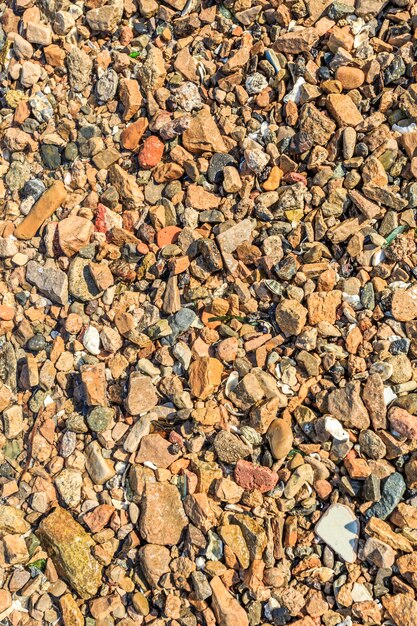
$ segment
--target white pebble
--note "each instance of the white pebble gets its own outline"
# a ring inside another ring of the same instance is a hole
[[[90,354],[94,355],[98,355],[100,352],[100,338],[98,330],[92,326],[88,326],[84,334],[83,339],[83,343],[84,347]]]

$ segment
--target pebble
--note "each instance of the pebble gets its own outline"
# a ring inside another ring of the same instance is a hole
[[[359,532],[359,521],[348,506],[337,503],[331,505],[319,520],[315,527],[315,533],[346,562],[353,563],[356,561],[357,555]]]

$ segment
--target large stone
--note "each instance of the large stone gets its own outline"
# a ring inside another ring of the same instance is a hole
[[[292,299],[283,299],[276,308],[275,317],[280,329],[286,337],[300,334],[305,325],[307,318],[307,310],[299,301]]]
[[[58,222],[58,235],[59,245],[61,249],[67,257],[71,257],[79,251],[83,247],[89,243],[91,235],[93,231],[93,223],[86,219],[78,216],[71,216]]]
[[[109,480],[115,475],[114,463],[109,459],[105,458],[102,453],[102,450],[98,441],[94,440],[86,448],[86,469],[93,483],[97,485],[102,485]]]
[[[207,109],[202,109],[191,121],[189,126],[182,135],[183,144],[184,148],[193,154],[199,154],[205,152],[209,152],[224,153],[228,151],[222,138],[216,123]]]
[[[80,524],[74,520],[70,513],[58,506],[54,511],[41,521],[37,533],[43,547],[52,560],[58,572],[83,599],[96,595],[101,583],[101,574],[102,568],[96,559],[91,555],[91,549],[95,544],[93,540],[85,531]]]
[[[221,626],[249,626],[249,620],[246,612],[240,604],[228,591],[224,585],[220,577],[216,576],[209,582],[212,589],[212,608],[218,624]]]
[[[359,395],[360,383],[352,382],[347,384],[344,388],[338,389],[330,393],[328,399],[328,406],[329,412],[346,426],[350,428],[369,429],[370,421],[368,413]]]
[[[137,372],[132,372],[129,381],[129,391],[125,402],[126,410],[132,415],[138,415],[149,411],[156,406],[158,399],[155,388],[150,377]]]
[[[352,563],[356,561],[357,555],[360,525],[358,520],[350,508],[343,504],[335,503],[329,507],[320,519],[315,528],[315,533],[345,561]]]
[[[35,285],[40,292],[53,302],[62,305],[68,304],[68,279],[66,273],[54,266],[44,266],[34,261],[29,261],[26,267],[26,280],[31,284]]]
[[[139,563],[147,581],[151,588],[157,587],[158,582],[162,575],[169,572],[169,566],[171,559],[169,549],[164,546],[152,544],[147,544],[139,549],[138,553]]]
[[[28,214],[20,224],[15,228],[14,235],[19,239],[30,240],[36,233],[41,226],[56,210],[63,203],[67,196],[67,192],[62,181],[56,181],[41,197],[34,205]]]
[[[142,499],[140,522],[140,532],[143,538],[149,543],[160,545],[176,545],[180,542],[181,535],[188,522],[177,487],[168,483],[147,483],[145,489]]]
[[[24,511],[8,505],[0,505],[0,538],[7,534],[25,534],[30,529],[30,525],[24,520]]]
[[[189,369],[189,382],[192,395],[202,400],[205,400],[217,390],[220,385],[223,371],[223,366],[219,360],[209,357],[198,357],[191,365]]]
[[[179,458],[179,454],[174,452],[172,444],[157,433],[153,433],[142,437],[139,450],[136,458],[136,462],[141,463],[149,462],[154,464],[156,467],[165,469],[169,467],[173,462]]]
[[[388,612],[396,626],[415,626],[417,611],[417,601],[408,593],[399,593],[393,596],[383,595],[382,602],[385,608]]]

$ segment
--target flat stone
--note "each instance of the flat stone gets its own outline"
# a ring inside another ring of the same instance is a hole
[[[212,590],[212,608],[218,624],[224,626],[249,626],[249,620],[246,612],[236,599],[228,592],[220,577],[216,576],[209,582]]]
[[[156,588],[162,575],[168,573],[170,570],[169,566],[170,564],[171,558],[169,549],[164,546],[152,544],[148,544],[138,549],[138,559],[146,579],[151,588]]]
[[[183,134],[182,137],[184,148],[193,154],[198,154],[206,152],[226,153],[227,149],[218,129],[217,125],[207,109],[203,109],[193,117],[189,126]]]
[[[278,474],[266,467],[255,465],[253,463],[243,460],[239,460],[235,466],[234,475],[236,483],[245,489],[250,490],[256,489],[264,493],[273,489],[278,481]]]
[[[211,396],[218,388],[220,386],[222,374],[224,369],[222,363],[217,359],[210,357],[200,357],[191,363],[189,370],[189,382],[192,395],[202,400],[205,400]]]
[[[66,273],[55,267],[44,266],[34,261],[29,261],[26,266],[26,280],[30,283],[36,286],[38,290],[53,302],[62,305],[67,304],[68,300],[68,279]]]
[[[141,512],[139,528],[142,537],[149,543],[160,545],[178,545],[183,531],[188,523],[177,487],[168,483],[147,483],[145,489],[141,504]]]
[[[101,584],[101,567],[98,562],[91,554],[91,548],[95,545],[93,540],[85,531],[80,524],[74,520],[70,513],[58,506],[54,511],[41,521],[36,533],[43,547],[52,560],[59,574],[65,579],[81,598],[87,598],[96,595]]]
[[[136,462],[139,463],[151,462],[158,467],[164,469],[169,467],[173,462],[179,458],[179,454],[173,452],[172,444],[157,433],[144,436],[141,441],[139,450],[136,458]]]
[[[355,562],[357,557],[358,543],[360,527],[359,522],[349,507],[337,503],[331,505],[322,516],[315,527],[315,533],[332,549],[345,561],[351,563]]]
[[[129,389],[125,404],[127,411],[132,415],[137,415],[148,412],[157,405],[158,399],[155,388],[150,377],[137,372],[132,372],[129,379]]]
[[[92,441],[86,448],[86,469],[93,483],[97,485],[102,485],[109,480],[115,475],[114,463],[110,460],[103,457],[102,450],[98,441]]]
[[[14,507],[2,504],[0,507],[0,537],[2,537],[6,534],[13,534],[11,533],[24,534],[30,530],[30,525],[24,520],[24,511]]]

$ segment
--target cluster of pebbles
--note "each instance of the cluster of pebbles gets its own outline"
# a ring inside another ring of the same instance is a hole
[[[417,11],[413,0],[131,0],[12,0],[0,3],[0,620],[5,626],[373,626],[416,626],[417,616],[417,251],[415,239],[417,198]]]

